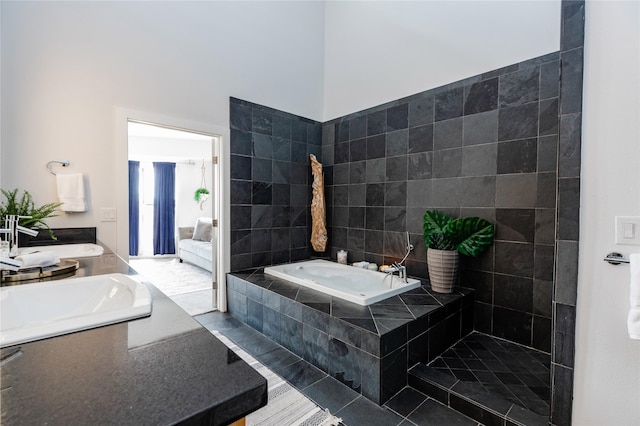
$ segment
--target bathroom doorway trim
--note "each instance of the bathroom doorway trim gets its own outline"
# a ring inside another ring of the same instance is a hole
[[[228,157],[230,133],[229,127],[225,127],[217,124],[198,122],[182,118],[172,117],[157,113],[116,107],[115,119],[116,171],[116,198],[117,202],[116,243],[116,253],[128,262],[129,257],[128,188],[128,122],[138,122],[178,130],[206,135],[218,139],[218,143],[214,144],[213,151],[213,156],[219,159],[217,166],[214,170],[214,215],[218,220],[218,237],[215,249],[217,266],[215,280],[217,284],[217,309],[224,312],[227,308],[226,291],[226,274],[230,269],[229,249],[230,233],[227,224],[230,213],[229,206],[229,171],[227,162],[222,160]]]

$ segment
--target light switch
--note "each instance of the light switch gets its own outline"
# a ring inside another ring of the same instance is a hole
[[[624,223],[624,226],[623,235],[625,239],[633,239],[634,237],[634,224],[632,223]]]
[[[116,220],[116,209],[114,208],[102,208],[101,210],[102,216],[101,221],[104,222],[115,222]]]
[[[640,229],[640,217],[636,216],[615,216],[615,243],[625,245],[640,245],[640,234],[637,229]]]

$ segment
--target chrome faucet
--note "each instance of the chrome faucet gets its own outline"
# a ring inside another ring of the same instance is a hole
[[[5,218],[5,228],[0,229],[0,234],[4,233],[10,236],[8,238],[10,246],[10,256],[14,257],[18,255],[18,233],[23,233],[30,236],[37,236],[38,232],[37,230],[24,227],[18,224],[20,219],[28,219],[32,216],[8,215]]]
[[[6,270],[15,272],[18,271],[22,263],[23,262],[16,261],[10,258],[0,257],[0,270]]]
[[[408,283],[406,267],[403,264],[412,250],[414,249],[414,246],[411,244],[408,231],[406,232],[407,242],[407,251],[405,255],[400,262],[394,262],[390,267],[386,269],[386,272],[392,275],[397,271],[399,277],[404,283]]]
[[[398,272],[398,275],[401,280],[405,283],[409,282],[408,281],[407,278],[406,267],[395,261],[392,265],[390,273],[393,274],[394,272]]]

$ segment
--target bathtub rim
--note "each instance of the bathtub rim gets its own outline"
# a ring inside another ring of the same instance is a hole
[[[383,274],[383,273],[341,264],[331,261],[323,259],[309,259],[301,261],[268,266],[264,266],[264,274],[276,278],[291,282],[306,288],[318,291],[329,296],[338,298],[345,301],[366,307],[414,289],[422,287],[421,280],[414,278],[408,278],[409,283],[383,293],[370,296],[359,296],[336,289],[329,288],[306,280],[291,276],[285,273],[280,271],[280,269],[295,265],[312,263],[341,268],[351,268],[366,275],[371,274]],[[394,280],[399,278],[394,276]]]

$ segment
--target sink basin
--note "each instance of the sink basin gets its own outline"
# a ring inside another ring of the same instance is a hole
[[[84,243],[79,244],[63,244],[39,246],[19,248],[18,251],[19,255],[47,251],[54,252],[59,258],[81,258],[86,257],[99,256],[103,254],[104,250],[102,246],[96,244]]]
[[[117,273],[78,278],[72,278],[54,281],[5,287],[0,288],[0,347],[4,347],[125,321],[150,315],[152,307],[151,295],[145,286],[128,275]]]

